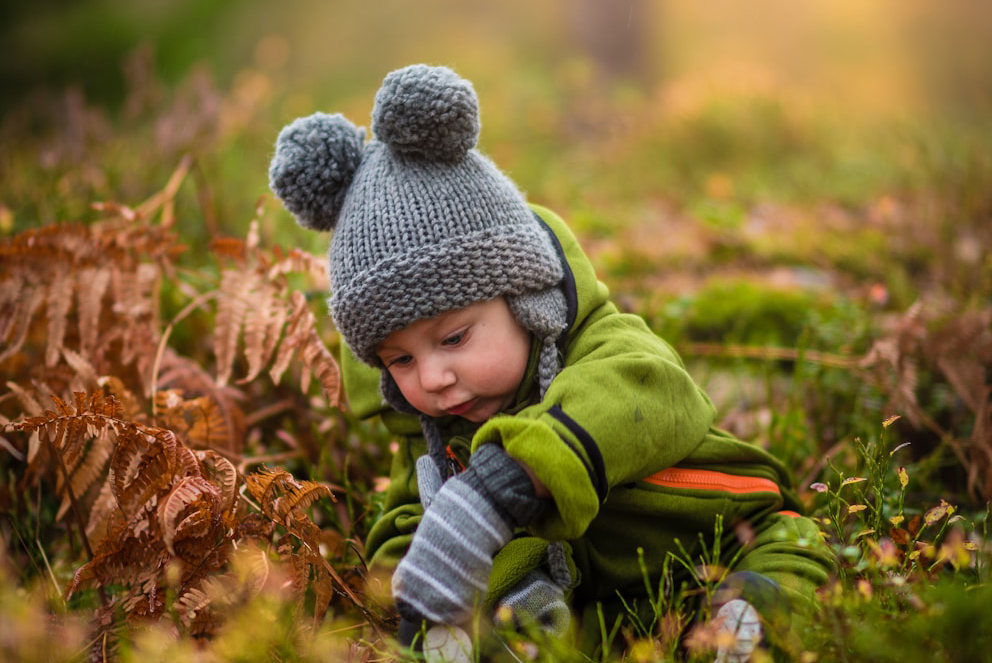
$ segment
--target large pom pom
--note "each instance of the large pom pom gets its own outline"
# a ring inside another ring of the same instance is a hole
[[[460,159],[476,144],[480,128],[477,96],[471,83],[445,67],[431,67],[421,64],[409,66],[388,74],[376,96],[372,117],[372,130],[375,137],[399,153],[415,155],[429,160],[452,161]]]
[[[282,129],[276,143],[276,150],[269,169],[270,187],[302,226],[316,230],[331,230],[335,225],[349,186],[361,160],[364,146],[364,133],[340,114],[316,113],[308,117],[297,119]]]

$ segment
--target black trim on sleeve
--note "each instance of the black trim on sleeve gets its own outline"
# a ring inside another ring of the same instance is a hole
[[[601,453],[591,435],[581,426],[563,411],[560,405],[556,404],[548,410],[549,414],[564,425],[576,438],[582,444],[589,461],[574,449],[588,472],[598,497],[600,504],[605,502],[609,489],[604,463]]]

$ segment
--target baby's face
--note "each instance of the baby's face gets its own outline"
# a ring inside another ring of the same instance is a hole
[[[377,355],[387,368],[408,402],[418,410],[430,416],[456,415],[474,422],[483,422],[511,405],[526,369],[530,353],[530,336],[512,314],[503,297],[491,301],[475,303],[465,308],[446,312],[434,318],[418,321],[388,336],[377,349]]]

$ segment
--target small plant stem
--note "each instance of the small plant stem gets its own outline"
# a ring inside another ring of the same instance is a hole
[[[834,368],[849,369],[855,369],[859,368],[860,359],[846,355],[818,352],[793,348],[786,348],[740,345],[730,345],[697,342],[679,344],[679,351],[684,354],[691,355],[713,356],[748,359],[757,359],[769,361],[804,361]]]
[[[159,342],[154,361],[150,378],[149,393],[153,411],[153,416],[157,414],[156,409],[156,399],[158,374],[160,369],[163,356],[173,329],[175,325],[204,303],[218,296],[220,292],[212,291],[203,294],[196,298],[180,311],[167,326]]]
[[[48,434],[47,431],[42,435],[51,453],[56,459],[65,482],[65,488],[69,497],[84,548],[90,561],[94,560],[94,555],[85,530],[85,524],[73,489],[71,483],[71,479],[61,454]],[[102,586],[98,587],[98,593],[102,606],[107,607],[107,598]]]
[[[71,483],[71,478],[66,467],[62,456],[46,431],[42,436],[53,456],[57,461],[65,483],[65,489],[69,497],[84,548],[90,560],[94,559],[94,555],[86,534],[84,521],[73,489]]]
[[[36,537],[35,542],[39,550],[45,565],[46,569],[51,580],[56,594],[61,602],[62,607],[65,608],[65,601],[62,596],[62,592],[59,587],[58,582],[52,569],[46,553],[39,539]]]

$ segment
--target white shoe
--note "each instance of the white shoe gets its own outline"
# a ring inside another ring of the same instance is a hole
[[[718,638],[718,652],[714,663],[746,663],[763,638],[763,632],[758,612],[753,606],[743,599],[734,599],[722,605],[714,618],[719,634],[730,634],[732,639],[724,635]]]

